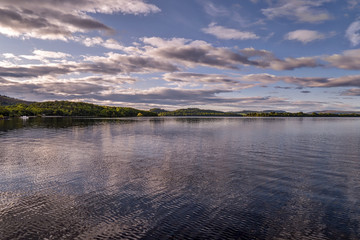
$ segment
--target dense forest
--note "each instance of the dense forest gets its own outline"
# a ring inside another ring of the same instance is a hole
[[[51,101],[47,102],[43,102],[27,104],[20,103],[20,104],[5,106],[0,106],[0,116],[6,117],[29,116],[81,116],[104,117],[124,117],[147,116],[157,116],[157,114],[149,111],[145,111],[127,107],[119,107],[103,106],[87,103],[80,102],[60,101]]]

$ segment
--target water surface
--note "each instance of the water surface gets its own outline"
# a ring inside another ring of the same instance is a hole
[[[0,239],[326,239],[360,239],[360,118],[149,118],[107,119],[33,118],[26,121],[18,119],[0,121]]]

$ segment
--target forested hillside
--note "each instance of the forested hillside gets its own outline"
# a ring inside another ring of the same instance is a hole
[[[25,104],[31,104],[32,102],[22,100],[9,97],[1,95],[0,96],[0,106],[6,106],[18,104],[20,103]]]
[[[47,102],[43,102],[27,104],[19,104],[7,106],[0,106],[0,115],[11,117],[22,116],[44,116],[42,115],[51,116],[82,116],[105,117],[124,117],[145,116],[157,116],[157,114],[149,111],[145,111],[127,107],[119,107],[103,106],[87,103],[81,102],[59,101],[51,101]]]

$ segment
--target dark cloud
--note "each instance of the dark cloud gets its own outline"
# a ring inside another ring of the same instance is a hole
[[[186,64],[202,65],[220,68],[238,69],[238,64],[247,65],[257,65],[257,63],[250,61],[245,57],[241,55],[225,49],[218,49],[208,46],[201,46],[197,47],[191,46],[176,46],[174,47],[160,48],[154,53],[158,56],[163,58],[181,61]]]
[[[64,23],[68,24],[83,30],[85,31],[90,30],[103,30],[112,33],[114,30],[102,23],[94,19],[87,17],[66,13],[65,14],[61,12],[53,10],[48,10],[44,15],[45,17],[50,18],[55,18],[60,21]]]
[[[89,73],[98,74],[115,75],[125,73],[136,73],[159,72],[168,72],[179,71],[178,67],[169,63],[148,57],[138,56],[131,56],[116,54],[111,54],[111,56],[105,57],[93,57],[82,62],[76,63],[61,63],[50,65],[33,65],[5,67],[0,67],[0,77],[23,78],[35,78],[43,76],[51,76],[64,75],[72,73]]]
[[[304,78],[288,77],[284,77],[284,81],[286,82],[295,84],[308,87],[321,87],[325,88],[336,87],[360,87],[360,75],[353,75],[351,76],[345,76],[337,78]]]
[[[30,81],[25,81],[19,82],[11,81],[1,78],[0,79],[1,88],[0,89],[3,94],[9,94],[12,96],[24,95],[25,94],[33,98],[35,97],[41,99],[69,99],[82,98],[92,94],[97,95],[101,95],[105,91],[115,90],[113,86],[115,84],[118,86],[124,83],[131,83],[136,81],[136,79],[128,77],[105,77],[92,77],[69,79],[47,81],[38,81],[34,82]]]
[[[45,18],[37,15],[31,15],[29,16],[21,14],[21,12],[17,12],[16,10],[0,9],[0,26],[2,26],[11,29],[11,31],[4,30],[0,31],[0,33],[11,36],[25,35],[28,36],[38,36],[38,38],[46,38],[44,39],[53,38],[60,38],[64,39],[72,34],[71,32],[64,27],[50,22]]]
[[[292,70],[297,68],[310,67],[312,68],[320,66],[316,58],[309,57],[307,58],[286,58],[283,60],[277,58],[270,52],[263,50],[258,50],[249,48],[241,50],[237,52],[232,51],[226,48],[219,48],[213,47],[206,43],[202,45],[188,45],[157,47],[154,51],[154,49],[149,53],[152,56],[179,61],[183,64],[191,66],[201,65],[219,68],[232,69],[238,69],[242,66],[253,66],[263,68],[268,68],[276,70]]]
[[[29,12],[38,12],[44,9],[57,9],[66,12],[76,11],[81,12],[94,12],[110,14],[113,13],[138,14],[142,14],[155,13],[161,11],[158,7],[152,4],[147,3],[143,0],[79,0],[34,0],[30,1],[26,0],[1,0],[1,6],[24,9]]]
[[[179,106],[209,105],[220,106],[227,106],[231,105],[236,106],[241,106],[241,104],[256,104],[260,105],[262,104],[277,103],[284,102],[283,100],[266,97],[226,97],[219,96],[218,94],[231,92],[219,89],[210,90],[198,89],[195,90],[181,89],[157,88],[144,91],[138,91],[134,93],[128,93],[101,95],[90,95],[87,97],[100,101],[109,100],[115,102],[143,104],[168,105]]]
[[[41,0],[34,0],[30,1],[20,0],[15,1],[5,0],[1,0],[0,5],[0,33],[9,36],[24,37],[46,39],[54,39],[67,40],[72,39],[74,33],[81,32],[85,32],[93,30],[100,30],[109,33],[114,33],[112,29],[99,21],[90,17],[87,13],[101,13],[110,14],[118,12],[132,14],[146,14],[161,11],[155,5],[146,3],[142,0],[126,1],[128,0],[79,0],[75,1]]]
[[[103,91],[111,89],[110,88],[110,87],[98,84],[86,83],[87,82],[83,83],[76,82],[76,83],[57,82],[55,83],[46,83],[39,85],[37,85],[37,87],[36,91],[39,92],[43,92],[52,94],[69,95],[76,95],[81,96],[91,94],[99,93]]]
[[[74,67],[69,65],[49,66],[43,65],[43,66],[15,67],[0,67],[0,76],[4,77],[21,78],[35,78],[43,76],[54,75],[60,75],[67,74],[73,71],[72,70],[71,68]]]
[[[131,56],[119,54],[111,53],[106,57],[94,57],[86,59],[89,63],[85,62],[78,64],[76,71],[86,72],[99,73],[113,74],[122,73],[130,73],[134,72],[138,73],[151,72],[170,72],[179,71],[178,67],[166,61],[154,59],[154,58],[143,56]]]
[[[266,50],[259,50],[252,48],[246,48],[239,51],[250,59],[255,59],[252,61],[256,61],[260,67],[264,68],[268,68],[279,71],[284,70],[293,70],[299,68],[308,67],[312,68],[322,66],[317,60],[317,57],[290,58],[280,59],[274,56],[274,54]]]
[[[242,80],[252,82],[250,81],[266,84],[270,84],[278,82],[283,82],[299,86],[295,89],[301,89],[304,87],[319,87],[323,88],[342,87],[360,87],[360,75],[353,75],[340,77],[336,78],[316,77],[302,77],[282,76],[278,76],[267,74],[252,74],[248,75],[242,76]],[[275,86],[275,88],[287,89],[288,87]]]
[[[280,89],[286,89],[284,90],[294,89],[291,87],[284,87],[280,86],[276,86],[273,88]]]
[[[321,88],[344,87],[360,87],[360,75],[353,75],[340,77],[336,78],[316,77],[300,77],[282,76],[278,76],[266,74],[255,74],[253,75],[249,75],[244,77],[245,79],[254,81],[259,80],[257,81],[270,84],[273,83],[280,82],[280,81],[291,84],[297,85],[296,89],[301,89],[304,87],[317,87]],[[283,88],[285,87],[275,86],[275,88]]]

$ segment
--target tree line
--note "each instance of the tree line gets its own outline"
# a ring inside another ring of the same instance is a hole
[[[27,116],[55,116],[102,117],[125,117],[148,116],[219,116],[254,117],[360,117],[360,113],[307,113],[299,112],[298,113],[282,112],[224,112],[212,110],[207,110],[195,108],[180,109],[173,111],[169,111],[157,108],[146,111],[128,107],[122,107],[104,106],[81,102],[61,101],[47,101],[49,102],[28,103],[30,104],[20,103],[14,105],[0,106],[0,118]]]
[[[27,104],[20,103],[20,104],[5,106],[0,106],[0,116],[7,117],[32,116],[75,116],[108,117],[125,117],[148,116],[157,116],[157,114],[149,111],[140,110],[133,108],[125,107],[121,107],[103,106],[87,103],[81,102],[59,101],[50,101],[48,102],[43,102]]]

